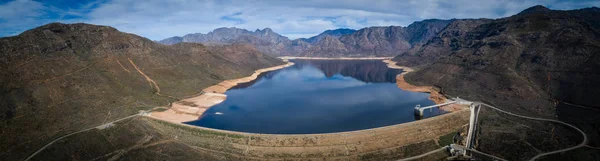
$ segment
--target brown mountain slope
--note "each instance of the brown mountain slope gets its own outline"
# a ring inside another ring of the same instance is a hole
[[[310,48],[304,50],[302,56],[309,57],[336,57],[341,55],[345,55],[348,51],[348,50],[342,42],[336,38],[332,36],[325,36],[319,41]]]
[[[600,101],[596,99],[600,86],[600,14],[600,10],[595,8],[567,11],[553,11],[536,6],[517,15],[495,20],[456,20],[421,48],[404,53],[394,58],[401,65],[419,68],[416,72],[411,73],[406,76],[407,81],[418,84],[427,84],[441,87],[445,93],[475,100],[481,100],[492,103],[506,110],[531,116],[554,118],[561,113],[556,112],[556,103],[563,102],[572,103],[592,107],[600,107]],[[543,125],[501,115],[488,111],[484,112],[488,122],[481,124],[482,130],[478,148],[482,151],[500,155],[510,160],[524,160],[540,152],[573,145],[581,140],[581,136],[573,135],[558,126]],[[595,146],[599,145],[597,125],[582,125],[592,138],[591,144]],[[526,127],[538,127],[532,129]]]
[[[20,160],[58,136],[110,121],[161,105],[166,105],[175,99],[196,94],[203,88],[224,80],[248,75],[257,69],[283,64],[280,60],[262,54],[253,47],[244,45],[235,45],[216,47],[206,47],[200,44],[181,43],[171,46],[159,44],[145,38],[120,32],[110,27],[81,24],[67,24],[53,23],[27,31],[17,36],[0,39],[0,87],[0,158],[8,160]]]
[[[353,52],[346,54],[349,55],[355,55],[361,53],[367,53],[371,56],[383,56],[394,55],[398,54],[397,51],[405,51],[410,49],[411,45],[408,41],[408,34],[403,27],[397,26],[391,26],[389,27],[372,27],[359,30],[350,35],[344,36],[340,38],[340,41],[344,43],[348,49]]]

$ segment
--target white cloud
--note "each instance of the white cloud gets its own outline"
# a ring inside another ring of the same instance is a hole
[[[327,29],[344,28],[358,29],[371,26],[384,26],[395,25],[406,26],[415,21],[432,18],[446,19],[457,18],[497,18],[513,15],[528,7],[538,4],[546,5],[553,9],[573,9],[600,5],[598,1],[580,1],[538,0],[529,1],[511,0],[502,1],[492,0],[480,0],[476,1],[464,0],[447,1],[441,0],[410,0],[406,1],[386,0],[292,0],[285,1],[273,0],[262,1],[222,0],[149,0],[145,1],[127,0],[101,0],[78,6],[74,6],[67,8],[57,8],[46,2],[37,2],[29,0],[17,0],[0,5],[0,28],[9,30],[20,31],[53,21],[70,22],[80,21],[95,24],[112,26],[122,31],[137,34],[155,40],[192,33],[206,33],[218,27],[237,27],[251,30],[269,27],[275,31],[291,38],[303,37],[317,34]],[[62,19],[66,15],[76,15],[78,19]],[[60,16],[48,17],[48,12]]]
[[[23,30],[17,29],[22,27],[31,25],[36,24],[37,20],[37,16],[38,17],[44,14],[40,11],[45,8],[41,3],[33,1],[27,0],[19,0],[13,1],[0,6],[0,27],[2,30],[0,34],[15,35],[21,32]]]
[[[41,4],[41,3],[29,0],[17,0],[15,1],[9,2],[1,6],[0,7],[0,19],[5,19],[5,20],[18,18],[21,17],[37,17],[43,14],[39,11],[45,7]]]

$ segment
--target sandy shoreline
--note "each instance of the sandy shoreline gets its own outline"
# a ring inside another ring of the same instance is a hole
[[[412,85],[405,81],[404,76],[406,74],[410,72],[415,71],[413,69],[408,67],[402,66],[398,66],[395,62],[390,59],[383,60],[383,62],[387,64],[388,68],[397,69],[402,69],[404,72],[401,73],[396,76],[396,82],[398,87],[403,90],[415,92],[419,92],[430,93],[430,95],[429,99],[433,101],[435,104],[439,104],[447,102],[447,98],[440,93],[439,91],[434,88],[430,86],[418,86]],[[451,105],[441,106],[440,109],[446,111],[452,112],[460,110],[464,108],[460,105],[452,104]]]
[[[384,60],[394,58],[392,57],[339,57],[335,58],[323,57],[299,57],[283,56],[285,57],[280,57],[278,58],[286,60],[295,59],[301,59],[318,60]]]
[[[196,120],[210,107],[219,103],[223,102],[227,97],[224,93],[229,89],[235,86],[240,83],[249,82],[256,79],[262,73],[277,70],[294,65],[294,63],[283,59],[287,64],[267,68],[259,69],[255,71],[252,75],[245,77],[236,79],[226,80],[215,85],[202,89],[203,93],[197,96],[192,97],[188,98],[172,103],[171,107],[167,110],[159,112],[152,112],[149,116],[157,119],[177,123],[181,123]]]

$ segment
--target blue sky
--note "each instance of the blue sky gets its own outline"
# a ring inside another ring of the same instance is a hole
[[[48,0],[44,1],[22,0],[0,0],[0,37],[16,35],[26,30],[52,22],[75,23],[79,22],[112,26],[122,31],[137,34],[154,40],[158,40],[173,36],[180,36],[190,33],[206,33],[220,27],[236,27],[250,30],[261,29],[268,27],[279,33],[292,39],[296,38],[313,36],[327,29],[346,28],[358,29],[371,26],[405,26],[415,21],[433,18],[445,19],[458,18],[497,18],[509,16],[536,4],[540,4],[552,9],[564,10],[582,8],[595,6],[600,7],[600,1],[572,0],[456,0],[449,1],[445,0],[262,0],[114,0]]]

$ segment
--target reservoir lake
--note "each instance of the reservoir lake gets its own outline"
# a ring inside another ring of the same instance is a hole
[[[380,60],[291,60],[295,65],[282,69],[261,74],[257,79],[250,82],[239,84],[226,92],[227,100],[210,108],[197,120],[185,123],[192,125],[225,130],[244,132],[274,134],[307,134],[341,132],[366,129],[386,126],[414,121],[421,118],[413,114],[415,105],[428,106],[435,103],[428,99],[429,94],[416,92],[405,91],[397,87],[395,77],[403,71],[389,68]],[[424,117],[428,117],[445,113],[436,108],[425,110]]]

